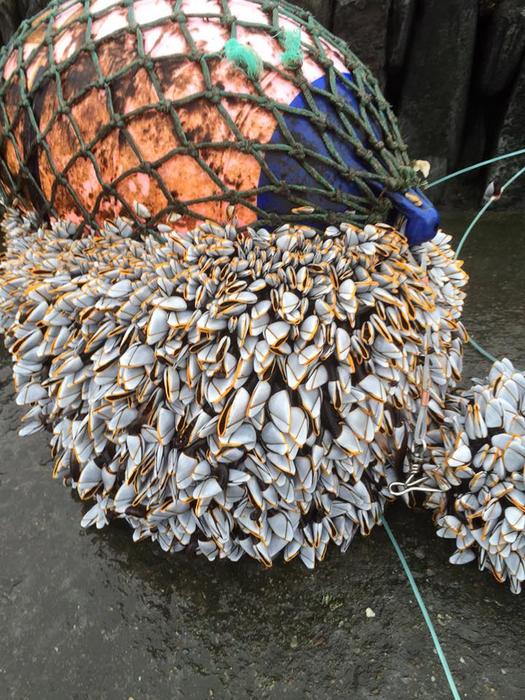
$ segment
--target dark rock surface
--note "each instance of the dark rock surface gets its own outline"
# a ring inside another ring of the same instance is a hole
[[[303,0],[299,3],[295,3],[312,13],[318,21],[322,23],[325,26],[329,28],[331,27],[333,13],[335,0]]]
[[[508,87],[516,72],[525,48],[525,0],[502,0],[495,11],[480,52],[481,56],[479,75],[479,89],[484,95],[492,96]]]
[[[385,72],[388,19],[391,4],[391,0],[336,0],[333,23],[335,33],[346,41],[359,58],[369,66],[384,87],[386,76]]]
[[[495,148],[495,153],[502,154],[525,148],[525,58],[523,58],[518,78],[514,86]],[[487,181],[498,178],[502,184],[520,168],[525,167],[525,156],[519,158],[507,160],[494,164],[489,171]],[[498,206],[507,206],[511,205],[523,207],[525,199],[525,174],[508,188]]]
[[[16,30],[21,22],[24,18],[33,16],[48,4],[48,0],[0,0],[0,40],[2,44],[5,44]]]
[[[465,131],[459,159],[457,163],[457,169],[463,168],[483,160],[488,146],[488,125],[487,116],[479,101],[474,101],[469,107],[466,118],[467,127]],[[444,186],[441,199],[435,201],[444,202],[452,206],[460,206],[465,200],[475,205],[482,206],[482,187],[480,183],[480,170],[475,170]],[[432,179],[438,177],[433,169]]]
[[[397,77],[404,67],[407,51],[412,34],[413,22],[416,5],[416,0],[392,0],[388,30],[387,45],[387,65],[390,76]]]
[[[22,18],[18,11],[16,0],[0,0],[0,37],[2,44],[6,43],[14,32]]]
[[[47,0],[15,0],[15,1],[19,8],[19,12],[25,17],[31,17],[44,8],[49,4]]]
[[[447,158],[447,169],[453,169],[458,159],[463,133],[475,41],[478,10],[478,0],[427,0],[419,9],[413,31],[413,41],[407,63],[399,110],[401,128],[414,158],[422,158],[432,161],[439,156]]]

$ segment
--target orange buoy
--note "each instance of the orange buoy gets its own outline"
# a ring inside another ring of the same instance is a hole
[[[362,224],[374,211],[382,219],[391,199],[408,218],[415,217],[421,239],[434,236],[437,220],[435,210],[420,192],[416,192],[417,206],[402,194],[414,183],[407,182],[408,161],[394,117],[372,76],[343,44],[306,13],[290,5],[263,0],[185,0],[175,3],[164,0],[89,0],[52,0],[48,8],[19,30],[0,61],[4,81],[0,93],[0,177],[8,197],[18,196],[47,214],[93,224],[123,214],[137,219],[134,203],[139,200],[159,222],[175,211],[180,217],[177,226],[183,230],[206,218],[223,224],[233,204],[238,225],[305,220],[320,227],[347,219]]]

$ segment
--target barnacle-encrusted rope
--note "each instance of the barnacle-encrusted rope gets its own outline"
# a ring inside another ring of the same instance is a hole
[[[471,337],[467,340],[484,358],[496,363],[492,369],[489,387],[477,386],[459,401],[450,399],[448,422],[452,429],[433,432],[435,441],[427,455],[426,477],[422,480],[424,486],[438,488],[427,496],[426,506],[434,510],[439,536],[455,540],[457,548],[449,561],[456,563],[465,563],[477,558],[479,569],[490,569],[499,581],[509,578],[512,592],[519,593],[525,576],[525,552],[518,553],[519,541],[517,526],[525,506],[525,497],[517,467],[525,456],[525,444],[521,447],[518,438],[510,439],[505,429],[510,427],[512,421],[521,422],[520,432],[525,434],[525,422],[519,414],[518,382],[522,381],[522,390],[525,389],[523,378],[508,361],[500,362]],[[382,522],[401,564],[429,631],[453,697],[459,700],[460,695],[438,636],[407,560],[384,514]],[[505,159],[525,154],[525,148],[468,166],[431,183],[429,187],[435,186],[467,172]],[[507,466],[490,476],[492,498],[487,500],[487,488],[482,487],[484,503],[478,500],[479,486],[484,474],[480,466],[489,473],[496,457]],[[455,254],[456,260],[475,225],[495,200],[489,200],[478,212],[465,231]],[[523,167],[504,184],[502,192],[525,172]],[[486,426],[486,411],[491,400],[491,437]],[[510,403],[499,401],[493,390],[496,384],[501,398],[510,398]],[[451,491],[459,485],[461,493],[460,498],[453,498]],[[473,534],[472,522],[482,526]],[[484,390],[486,396],[483,405],[479,400]],[[478,471],[472,471],[469,462],[478,467]],[[508,549],[505,559],[499,555]],[[507,476],[506,489],[501,487]],[[464,486],[470,476],[470,484]],[[473,489],[465,494],[467,488]]]
[[[451,393],[447,398],[445,409],[446,421],[429,432],[428,452],[424,470],[428,485],[437,487],[436,491],[426,497],[425,506],[434,511],[439,536],[455,540],[456,550],[449,560],[457,565],[477,561],[480,569],[489,569],[499,582],[508,580],[512,591],[519,594],[525,578],[525,490],[524,475],[525,453],[525,376],[516,370],[508,359],[495,362],[486,383],[477,383],[468,391]]]
[[[188,47],[187,57],[201,72],[205,90],[177,100],[166,99],[156,69],[164,64],[162,58],[152,60],[144,48],[144,30],[166,22],[166,17],[141,26],[135,21],[133,0],[124,0],[97,14],[97,19],[118,8],[126,8],[129,26],[106,34],[103,41],[124,35],[130,28],[136,38],[136,59],[106,77],[101,69],[98,53],[100,42],[93,39],[89,0],[84,0],[84,9],[68,27],[85,23],[85,38],[66,61],[56,64],[53,47],[57,32],[53,22],[68,3],[52,0],[49,9],[32,21],[24,20],[9,46],[9,51],[16,47],[19,54],[15,74],[0,85],[0,142],[8,141],[21,170],[15,178],[2,161],[0,176],[6,191],[22,195],[34,205],[42,215],[57,215],[55,204],[58,188],[62,187],[72,199],[84,221],[92,225],[103,200],[112,197],[138,225],[142,223],[118,190],[118,184],[134,173],[145,173],[156,182],[167,201],[166,207],[154,213],[154,222],[162,220],[171,211],[200,220],[204,217],[194,208],[198,203],[225,200],[252,208],[260,225],[278,225],[284,221],[299,222],[302,216],[292,210],[309,204],[309,194],[318,193],[346,206],[347,212],[313,212],[308,218],[321,226],[349,220],[359,224],[384,220],[384,212],[390,205],[370,183],[378,184],[388,190],[404,190],[415,179],[395,118],[375,79],[343,42],[334,37],[308,13],[285,2],[254,0],[270,19],[268,24],[238,20],[231,13],[229,0],[220,0],[221,14],[185,13],[182,0],[174,1],[171,19],[178,24]],[[255,89],[252,94],[243,94],[243,100],[271,111],[286,142],[278,144],[260,144],[245,138],[222,103],[222,98],[239,98],[212,81],[210,66],[224,56],[224,51],[204,54],[198,47],[189,25],[192,16],[216,20],[229,27],[231,40],[228,49],[244,67]],[[206,163],[200,152],[207,147],[236,149],[256,159],[268,180],[267,191],[284,194],[292,204],[290,214],[275,216],[261,209],[253,200],[253,192],[229,189]],[[308,107],[301,108],[280,104],[265,94],[253,56],[241,51],[235,36],[239,27],[250,28],[280,39],[283,46],[283,65],[270,67],[290,80],[290,69]],[[178,200],[167,187],[158,171],[161,165],[178,153],[192,156],[218,187],[217,194],[186,201]],[[128,127],[133,119],[152,110],[169,115],[179,144],[156,162],[147,162]],[[176,111],[203,98],[212,102],[232,134],[231,141],[197,144],[185,131]],[[121,114],[116,110],[112,92],[114,81],[131,71],[145,70],[158,97],[157,101],[142,105],[130,114]],[[115,128],[119,128],[119,138],[128,144],[137,158],[137,164],[107,183],[92,149]],[[103,89],[109,118],[103,129],[89,142],[85,142],[72,110],[92,88]],[[79,142],[78,150],[62,170],[54,162],[46,137],[56,120],[66,117]],[[88,212],[69,181],[68,174],[79,158],[89,159],[102,189]],[[271,150],[286,153],[314,179],[315,186],[284,183],[273,174],[265,163],[265,154]],[[90,56],[96,72],[96,78],[68,99],[64,96],[60,79],[66,70],[78,62],[80,53]],[[285,115],[299,116],[316,125],[328,152],[324,156],[300,144],[286,126]],[[24,43],[30,34],[35,45],[34,52],[46,47],[48,66],[40,70],[29,92],[26,83],[28,56],[24,57]],[[301,69],[301,55],[307,51],[325,70],[328,88],[323,89],[309,84]],[[59,108],[42,131],[39,125],[42,90],[54,81]],[[316,164],[326,166],[352,180],[360,193],[349,194],[336,190],[316,168]],[[315,47],[298,46],[297,35],[286,31],[279,23],[282,16],[291,18],[314,38]],[[370,171],[349,169],[333,141],[334,137],[348,145]],[[49,202],[43,191],[38,170],[38,157],[46,157],[54,179]],[[322,39],[336,46],[344,58],[353,80],[337,70],[328,56]],[[321,97],[338,112],[343,128],[328,121],[317,102]],[[22,158],[17,139],[16,129],[22,129],[24,139],[35,141],[32,150]],[[338,90],[339,83],[352,93],[358,106],[358,114],[344,100]],[[6,64],[8,49],[3,48],[0,61],[0,71]],[[379,141],[374,132],[373,123],[380,127],[383,137]]]

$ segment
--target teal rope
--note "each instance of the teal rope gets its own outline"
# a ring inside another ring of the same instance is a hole
[[[461,252],[467,239],[474,228],[483,215],[489,208],[492,204],[493,200],[489,199],[481,208],[470,222],[461,239],[456,250],[454,258],[457,259]]]
[[[445,655],[443,651],[436,632],[422,597],[407,561],[384,515],[382,518],[383,525],[388,535],[403,568],[416,600],[419,606],[426,624],[428,628],[450,689],[452,696],[455,700],[462,700],[458,691]]]
[[[257,54],[251,47],[242,44],[234,38],[232,38],[226,42],[224,49],[225,57],[240,68],[244,69],[249,77],[254,80],[258,79],[261,73],[263,67],[261,58]]]
[[[455,252],[455,259],[457,259],[462,250],[467,239],[474,228],[483,215],[495,201],[494,199],[489,199],[481,208],[474,217],[465,231]],[[479,344],[472,336],[469,340],[470,345],[484,357],[490,361],[495,362],[496,358]],[[501,188],[502,193],[516,180],[523,174],[525,173],[525,166],[524,166],[512,175]]]
[[[382,515],[382,523],[401,564],[429,631],[454,700],[462,700],[453,677],[447,660],[419,589],[405,557],[397,540],[384,515]],[[525,148],[517,151],[470,166],[431,183],[428,187],[434,186],[459,175],[491,163],[508,158],[525,154]],[[495,200],[491,199],[484,204],[471,221],[464,233],[456,250],[455,257],[457,259],[468,237],[476,225]],[[497,359],[487,351],[471,337],[469,342],[481,355],[493,362]],[[525,166],[507,180],[501,189],[503,193],[509,186],[525,172]]]
[[[474,164],[454,172],[430,183],[426,187],[426,189],[433,187],[461,175],[490,164],[506,159],[522,155],[525,155],[525,148],[485,160]]]
[[[484,357],[491,362],[496,362],[497,358],[490,353],[481,346],[474,338],[470,337],[469,340],[469,344],[480,354]]]
[[[462,237],[455,254],[456,260],[460,253],[469,235],[477,223],[495,200],[493,199],[489,199],[478,212],[470,223]],[[517,179],[523,174],[525,173],[525,166],[511,176],[504,184],[501,188],[502,193]]]
[[[285,32],[284,39],[285,50],[281,57],[281,64],[287,68],[295,69],[300,67],[303,62],[303,55],[301,47],[301,29],[296,30],[288,30]]]

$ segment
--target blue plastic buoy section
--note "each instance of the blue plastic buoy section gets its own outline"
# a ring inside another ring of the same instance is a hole
[[[406,218],[406,224],[405,233],[410,245],[416,245],[432,239],[436,235],[440,222],[440,217],[438,212],[430,200],[418,189],[412,189],[407,192],[416,195],[420,202],[419,206],[407,199],[405,193],[397,192],[387,192],[386,194],[393,203],[398,212]]]
[[[327,97],[312,90],[312,96],[320,112],[325,115],[331,143],[333,147],[330,152],[322,136],[321,130],[307,117],[294,113],[283,115],[286,126],[295,143],[303,147],[305,154],[303,159],[297,160],[289,152],[267,149],[265,156],[265,163],[275,179],[271,180],[263,170],[258,185],[262,188],[270,186],[276,180],[292,186],[305,186],[308,190],[307,201],[317,210],[341,213],[348,209],[344,194],[359,194],[359,189],[344,170],[367,170],[365,163],[358,158],[351,145],[338,136],[337,130],[344,132],[347,128],[343,123],[336,108]],[[415,245],[435,237],[439,223],[439,214],[429,200],[418,190],[410,190],[411,194],[416,194],[422,203],[419,207],[405,197],[405,192],[383,192],[394,204],[397,212],[407,218],[405,233],[410,244]],[[262,210],[284,215],[290,213],[290,202],[285,195],[267,190],[258,196],[257,204]],[[353,93],[343,81],[336,79],[336,86],[339,94],[360,118],[358,103]],[[312,110],[306,99],[301,91],[289,106],[298,109]],[[286,144],[291,142],[278,127],[270,139],[270,144]],[[326,76],[322,76],[311,85],[316,89],[330,93],[330,88]],[[353,128],[355,136],[366,146],[366,134],[357,125]],[[323,162],[319,157],[333,161],[335,152],[340,160],[341,170],[335,168],[332,164]],[[369,124],[377,138],[381,138],[381,128],[372,119]],[[380,194],[379,185],[369,180],[369,186]],[[315,171],[325,182],[319,182],[309,171]],[[345,78],[352,81],[352,74],[346,74]],[[333,195],[326,192],[333,188]]]

